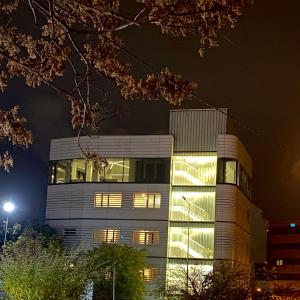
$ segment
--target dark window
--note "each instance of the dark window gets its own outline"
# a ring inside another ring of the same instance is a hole
[[[247,198],[251,199],[252,190],[251,179],[239,162],[236,160],[224,158],[220,158],[219,160],[218,158],[218,167],[217,182],[220,184],[233,184],[237,185],[240,189],[246,196]]]
[[[72,228],[65,228],[64,231],[64,235],[69,236],[77,235],[76,234],[76,229]]]

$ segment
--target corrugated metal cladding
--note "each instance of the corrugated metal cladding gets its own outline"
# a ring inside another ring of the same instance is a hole
[[[174,152],[186,151],[188,152],[193,151],[197,152],[202,151],[216,151],[216,142],[218,134],[226,133],[227,129],[227,116],[219,111],[211,109],[201,109],[189,110],[182,109],[184,110],[174,110],[170,111],[170,118],[169,133],[174,136]],[[227,109],[222,107],[221,111],[227,113]]]
[[[124,135],[122,136],[93,136],[92,138],[85,136],[81,137],[81,145],[86,151],[95,152],[101,156],[115,158],[120,157],[124,157],[128,158],[132,157],[136,158],[141,157],[145,158],[166,157],[172,157],[173,141],[173,137],[170,135]],[[57,160],[77,158],[83,157],[79,147],[77,138],[72,138],[64,138],[51,140],[50,153],[50,160]]]

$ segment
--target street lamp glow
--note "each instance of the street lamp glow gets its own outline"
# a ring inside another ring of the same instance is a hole
[[[4,203],[3,207],[4,211],[9,212],[7,213],[11,213],[15,208],[14,204],[10,202],[5,202],[7,203]]]

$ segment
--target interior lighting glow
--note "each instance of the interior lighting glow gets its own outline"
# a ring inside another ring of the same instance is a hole
[[[290,223],[290,227],[293,228],[297,227],[296,226],[296,224],[294,223]]]
[[[187,157],[183,157],[184,160],[189,163],[206,164],[211,163],[215,163],[217,161],[217,157],[215,156],[199,156],[201,157],[193,156],[189,156]]]

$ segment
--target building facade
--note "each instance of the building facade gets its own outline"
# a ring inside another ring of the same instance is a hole
[[[169,135],[135,135],[84,137],[80,141],[84,148],[105,158],[108,163],[103,173],[99,173],[93,166],[92,162],[87,162],[83,159],[76,138],[69,138],[52,140],[50,150],[50,168],[46,215],[47,223],[56,228],[68,246],[94,247],[101,242],[127,244],[148,250],[147,267],[144,271],[145,280],[151,287],[158,275],[166,274],[166,269],[178,266],[199,267],[206,271],[211,270],[215,261],[231,261],[249,265],[250,261],[250,228],[252,160],[238,137],[230,134],[228,118],[222,111],[208,110],[175,110],[170,112]]]
[[[277,274],[277,280],[274,281],[274,284],[286,286],[290,286],[294,288],[300,288],[300,220],[282,220],[280,221],[270,221],[268,231],[268,245],[267,249],[268,265],[270,267],[275,267]]]

